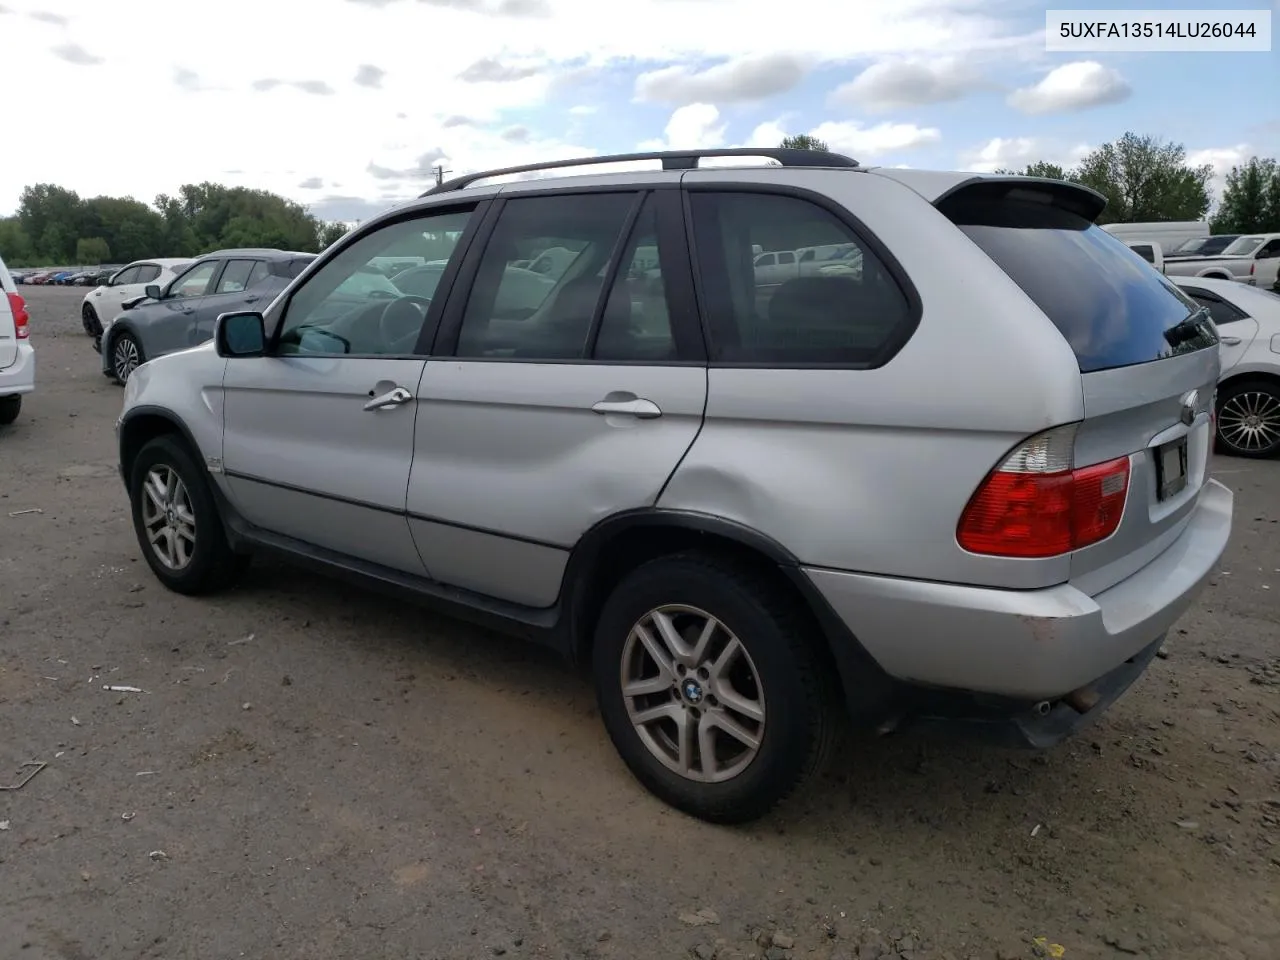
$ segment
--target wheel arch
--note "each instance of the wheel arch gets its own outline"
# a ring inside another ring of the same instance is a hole
[[[607,597],[624,576],[642,564],[665,555],[693,550],[717,555],[765,574],[799,604],[809,618],[819,642],[817,653],[837,672],[846,704],[855,715],[878,715],[891,703],[897,686],[856,638],[803,571],[798,558],[776,540],[748,526],[721,517],[690,511],[650,508],[618,513],[596,524],[579,540],[568,560],[561,596],[562,612],[567,629],[566,641],[571,659],[580,666],[590,662],[596,623]]]
[[[204,462],[200,448],[188,426],[173,412],[157,406],[143,405],[131,409],[122,416],[118,433],[119,463],[122,480],[128,485],[133,466],[138,454],[147,443],[159,436],[172,435],[182,440],[198,463]]]

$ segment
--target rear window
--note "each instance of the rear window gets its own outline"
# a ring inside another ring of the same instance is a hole
[[[1154,361],[1216,345],[1217,339],[1205,313],[1184,325],[1201,308],[1125,244],[1080,214],[1046,203],[1043,194],[1029,200],[1010,195],[1007,187],[973,188],[944,199],[938,207],[1005,272],[1049,318],[1072,347],[1083,374]]]

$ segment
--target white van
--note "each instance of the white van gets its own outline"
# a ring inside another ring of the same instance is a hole
[[[1101,228],[1124,242],[1148,242],[1158,244],[1163,255],[1167,255],[1187,241],[1210,236],[1211,230],[1208,221],[1170,221],[1168,222],[1118,223],[1105,225]]]
[[[0,259],[0,425],[12,424],[19,415],[23,395],[33,392],[35,384],[35,362],[34,351],[29,340],[29,316],[26,305],[4,263]]]

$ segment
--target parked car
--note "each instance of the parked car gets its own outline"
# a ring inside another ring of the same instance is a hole
[[[1196,303],[1095,224],[1106,198],[1076,183],[862,166],[834,153],[758,148],[640,155],[664,169],[489,183],[485,179],[638,158],[603,157],[462,176],[359,226],[321,254],[269,307],[222,314],[211,343],[143,363],[128,380],[118,430],[120,464],[140,548],[159,582],[178,593],[207,593],[233,582],[254,552],[267,551],[429,602],[541,642],[592,668],[601,715],[616,748],[640,782],[672,805],[714,822],[757,818],[821,764],[844,706],[858,723],[882,732],[937,719],[1026,745],[1044,748],[1088,724],[1139,677],[1216,566],[1231,533],[1233,494],[1208,476],[1213,391],[1221,368],[1215,328]],[[387,250],[428,249],[440,235],[459,236],[435,294],[351,303],[340,287]],[[529,316],[504,316],[499,306],[511,263],[548,235],[579,252]],[[753,269],[752,245],[774,248],[855,245],[862,253],[859,273],[796,277],[762,292]],[[660,284],[630,280],[643,248],[656,248]],[[739,169],[693,167],[704,156],[740,158]]]
[[[104,326],[99,346],[103,374],[122,384],[138,365],[147,360],[203,343],[212,337],[215,318],[223,312],[245,309],[256,303],[268,304],[316,255],[271,249],[247,248],[218,251],[198,258],[164,285],[154,283],[146,285],[142,295],[124,303],[125,309]],[[378,279],[393,291],[384,295],[395,299],[401,294],[381,273]]]
[[[1218,446],[1226,453],[1249,458],[1269,458],[1280,454],[1280,295],[1233,281],[1217,279],[1175,277],[1174,281],[1183,291],[1208,310],[1220,333],[1221,371],[1217,392],[1216,421]]]
[[[1222,234],[1189,239],[1165,255],[1165,259],[1202,256],[1211,256],[1220,254],[1240,236],[1237,234]]]
[[[124,308],[124,303],[143,295],[148,284],[166,284],[182,268],[190,262],[190,258],[157,258],[137,261],[127,265],[113,274],[84,297],[81,310],[83,327],[86,333],[95,338],[96,349],[105,324],[113,320]]]
[[[2,259],[0,259],[0,425],[12,424],[19,416],[24,396],[35,390],[35,355],[30,340],[29,313],[24,299],[18,291]]]
[[[1194,240],[1202,240],[1211,236],[1211,227],[1207,221],[1157,221],[1147,222],[1113,223],[1105,225],[1102,229],[1123,241],[1148,242],[1159,246],[1163,255],[1168,256],[1168,252]]]
[[[1166,261],[1164,271],[1168,276],[1191,276],[1235,280],[1270,290],[1277,282],[1277,272],[1280,267],[1280,233],[1241,235],[1223,250],[1222,254]]]

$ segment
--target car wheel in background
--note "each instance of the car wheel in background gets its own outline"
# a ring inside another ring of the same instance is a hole
[[[149,441],[137,455],[130,472],[129,488],[135,532],[144,556],[155,575],[167,588],[179,593],[194,595],[216,591],[231,585],[247,565],[249,558],[231,550],[205,471],[198,465],[183,442],[174,436],[162,436]]]
[[[17,418],[21,409],[22,399],[21,395],[8,396],[0,399],[0,425],[8,425],[13,423]]]
[[[127,332],[121,332],[111,339],[111,349],[110,360],[113,377],[117,383],[124,384],[135,368],[146,361],[141,346],[133,335]]]
[[[1259,459],[1273,457],[1280,453],[1280,385],[1274,381],[1254,379],[1233,382],[1219,389],[1216,414],[1217,440],[1223,452],[1237,456]]]
[[[87,335],[94,336],[100,336],[103,329],[100,321],[92,304],[85,303],[82,307],[82,324]]]
[[[801,607],[770,579],[732,561],[693,552],[654,559],[627,575],[608,598],[598,622],[593,653],[594,680],[602,717],[616,749],[637,779],[661,800],[698,818],[717,823],[742,823],[762,816],[824,764],[837,729],[830,670],[824,668],[818,654],[816,630]]]

